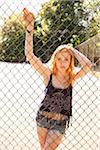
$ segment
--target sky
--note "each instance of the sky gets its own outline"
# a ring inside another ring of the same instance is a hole
[[[34,13],[36,16],[41,7],[41,5],[47,1],[49,0],[0,0],[0,27],[1,27],[5,19],[6,18],[11,15],[15,13],[22,12],[22,10],[25,6],[26,7],[31,11],[34,12]]]

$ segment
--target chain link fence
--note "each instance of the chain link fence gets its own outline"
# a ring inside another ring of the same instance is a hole
[[[35,120],[37,111],[45,95],[45,85],[43,84],[43,80],[40,76],[30,64],[25,62],[24,52],[24,39],[25,35],[23,31],[22,33],[14,36],[15,32],[13,34],[13,28],[9,29],[9,35],[12,31],[12,34],[4,39],[4,36],[2,36],[2,31],[0,34],[0,92],[0,150],[40,150],[36,127],[36,122]],[[57,150],[100,150],[100,77],[100,60],[100,37],[98,33],[98,39],[97,41],[91,38],[89,44],[91,47],[86,44],[87,42],[84,37],[81,41],[81,43],[77,43],[75,46],[87,56],[88,56],[95,65],[94,70],[76,81],[73,88],[73,100],[72,104],[73,110],[73,114],[70,128],[66,129],[66,133],[60,145]],[[63,44],[63,39],[67,30],[73,24],[73,20],[70,20],[70,24],[63,29],[59,31],[59,29],[63,28],[64,24],[62,23],[58,25],[55,31],[56,20],[52,26],[54,28],[55,32],[48,36],[50,38],[46,38],[47,30],[43,29],[42,33],[46,39],[46,43],[41,45],[41,39],[39,39],[39,34],[37,37],[38,41],[35,45],[37,49],[40,46],[39,55],[43,56],[44,61],[50,58],[52,52],[47,50],[52,48],[53,46]],[[12,1],[6,1],[0,2],[0,8],[2,13],[0,22],[1,22],[0,30],[4,29],[4,25],[3,23],[5,19],[4,17],[8,17],[8,14],[13,15],[16,11],[17,13],[23,9],[23,7],[28,7],[33,11],[37,12],[40,8],[40,1],[27,1],[26,3],[22,1],[20,3]],[[2,43],[7,40],[11,43],[7,46],[7,50],[5,50],[6,44],[2,46]],[[76,25],[73,29],[69,34],[70,36],[76,32]],[[93,42],[95,46],[94,46],[93,53],[90,52]],[[46,44],[47,51],[42,51],[42,50]],[[80,69],[76,62],[76,69]],[[54,35],[58,40],[53,40]],[[20,39],[20,42],[14,43],[14,42]],[[22,49],[18,53],[17,48]],[[98,50],[97,54],[94,53],[97,48]],[[9,39],[13,35],[11,42]],[[13,53],[15,48],[17,53]],[[47,1],[41,1],[41,4],[45,2]],[[59,38],[57,36],[61,31]],[[8,33],[8,30],[5,29],[6,33]],[[17,54],[17,59],[14,58]],[[8,58],[11,59],[11,61],[8,61]],[[36,40],[36,35],[35,37],[34,43]],[[19,27],[17,31],[19,31],[20,27]],[[24,29],[21,27],[21,31]],[[7,55],[1,55],[5,53]],[[18,57],[21,55],[23,57]],[[95,71],[95,74],[92,73]],[[39,46],[36,45],[38,43]],[[54,41],[51,43],[52,40]],[[17,20],[17,18],[14,19]],[[82,34],[82,32],[79,33]]]

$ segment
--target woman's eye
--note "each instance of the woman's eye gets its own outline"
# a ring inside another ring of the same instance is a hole
[[[68,61],[67,57],[66,59],[65,57],[65,61]]]
[[[59,62],[61,59],[62,58],[58,58]]]

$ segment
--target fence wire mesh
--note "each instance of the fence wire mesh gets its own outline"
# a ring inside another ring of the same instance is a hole
[[[39,140],[38,139],[36,127],[36,114],[45,95],[45,86],[43,82],[43,78],[39,74],[29,63],[26,63],[24,54],[25,34],[24,29],[20,22],[18,26],[17,26],[15,21],[19,21],[19,18],[18,13],[21,12],[24,7],[28,7],[32,12],[34,10],[36,17],[40,9],[45,9],[45,7],[39,7],[48,1],[29,1],[31,0],[25,2],[21,1],[10,1],[5,0],[0,2],[0,24],[1,22],[0,29],[1,33],[0,34],[0,150],[40,150]],[[59,15],[53,19],[50,8],[48,6],[48,14],[49,19],[53,20],[52,24],[48,28],[49,20],[45,26],[45,18],[39,20],[35,22],[35,30],[37,31],[34,36],[34,50],[37,56],[38,56],[45,62],[50,59],[51,54],[55,49],[58,45],[63,44],[67,42],[72,41],[74,45],[92,61],[95,65],[92,70],[83,77],[77,80],[74,85],[73,90],[73,99],[72,103],[73,113],[70,127],[67,129],[66,127],[66,132],[62,142],[56,150],[100,150],[100,71],[100,38],[99,34],[97,34],[91,38],[86,39],[83,34],[79,43],[78,40],[80,39],[76,36],[72,37],[78,32],[81,36],[83,33],[83,29],[78,26],[72,26],[76,20],[74,17],[72,21],[69,17],[69,22],[66,27],[66,20],[61,21],[63,15],[67,15],[65,9],[64,13],[61,8]],[[75,69],[79,71],[80,67],[79,64],[76,61]],[[55,0],[53,6],[60,5],[58,1]],[[81,16],[77,13],[77,20]],[[74,3],[75,1],[66,1],[71,2],[70,5]],[[16,17],[11,17],[17,13]],[[91,28],[93,29],[96,28],[96,25]],[[52,32],[47,30],[53,29]],[[42,22],[42,27],[40,30],[41,23]],[[62,0],[60,2],[67,2]],[[5,21],[7,17],[8,22]],[[41,33],[44,37],[42,39]],[[67,33],[69,36],[65,37]],[[72,17],[73,13],[70,12]],[[85,35],[87,32],[85,30]],[[78,42],[75,44],[76,40]],[[92,11],[94,16],[93,9]],[[100,24],[97,25],[100,26]]]

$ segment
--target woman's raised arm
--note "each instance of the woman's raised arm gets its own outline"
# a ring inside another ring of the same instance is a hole
[[[79,71],[75,74],[73,79],[75,80],[81,77],[82,77],[88,73],[93,65],[91,61],[83,54],[77,50],[73,48],[71,48],[72,52],[75,57],[79,62],[81,65],[82,66],[80,71]]]
[[[34,24],[34,15],[31,13],[25,8],[23,9],[24,15],[23,15],[26,32],[25,41],[25,54],[26,58],[34,68],[37,72],[38,71],[39,74],[42,75],[45,80],[47,79],[50,74],[50,69],[44,64],[43,64],[41,60],[34,55],[33,50],[33,40]]]

